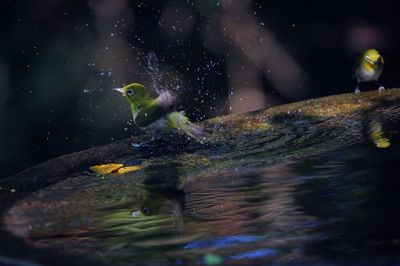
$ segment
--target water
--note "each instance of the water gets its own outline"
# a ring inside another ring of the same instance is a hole
[[[245,138],[237,140],[237,147],[225,146],[208,151],[198,152],[193,158],[184,154],[186,164],[182,164],[182,157],[172,158],[168,163],[154,162],[144,170],[121,176],[100,177],[86,172],[48,187],[17,203],[6,215],[5,222],[9,230],[24,238],[29,245],[38,248],[51,248],[70,255],[82,254],[95,260],[114,265],[396,265],[400,263],[399,249],[400,239],[398,204],[400,200],[398,173],[400,166],[400,153],[396,146],[385,149],[378,149],[368,142],[345,145],[312,156],[271,164],[271,146],[262,145],[267,137],[263,134],[255,134],[248,144]],[[267,136],[279,142],[279,136]],[[226,158],[221,161],[222,151]]]
[[[175,74],[172,70],[166,69],[161,67],[160,62],[157,57],[155,53],[152,51],[146,54],[145,54],[143,59],[144,69],[151,81],[151,84],[149,84],[149,89],[156,93],[158,95],[165,91],[171,91],[178,92],[182,86],[181,82],[178,77],[176,72]]]

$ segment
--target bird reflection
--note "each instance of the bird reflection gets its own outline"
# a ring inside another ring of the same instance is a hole
[[[143,183],[143,202],[139,210],[133,212],[132,215],[135,216],[141,215],[150,216],[159,214],[163,206],[167,205],[168,200],[172,205],[172,211],[171,211],[175,227],[182,228],[182,216],[185,198],[184,191],[179,188],[179,177],[181,176],[176,165],[174,164],[170,164],[168,165],[159,165],[151,166],[145,169],[144,173],[146,177]]]

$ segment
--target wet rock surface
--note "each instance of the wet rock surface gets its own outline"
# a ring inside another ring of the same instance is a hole
[[[130,143],[146,141],[147,136],[143,135],[56,158],[9,177],[0,180],[0,194],[2,222],[0,261],[21,258],[26,265],[44,264],[97,263],[128,265],[161,263],[198,265],[210,251],[218,254],[225,264],[240,265],[256,262],[307,263],[329,260],[337,247],[339,258],[345,259],[348,253],[357,255],[349,261],[362,256],[374,246],[379,250],[374,256],[397,251],[397,231],[388,236],[383,228],[367,227],[352,239],[337,236],[366,219],[375,220],[380,215],[394,222],[398,219],[390,205],[394,198],[383,198],[374,188],[392,193],[389,185],[397,166],[387,171],[388,164],[397,165],[400,137],[400,89],[393,89],[380,93],[376,91],[319,98],[244,114],[219,117],[201,123],[209,134],[204,144],[174,134],[143,148],[133,148]],[[143,165],[144,169],[121,175],[100,176],[88,170],[91,165],[120,162],[125,165]],[[385,149],[378,148],[370,131],[379,124],[380,133],[375,135],[387,139],[391,145]],[[373,211],[372,204],[388,206],[379,215]],[[366,237],[365,230],[374,231],[379,237]],[[322,243],[323,248],[317,252],[316,243]],[[332,214],[324,208],[338,209]],[[327,183],[327,178],[336,179]]]

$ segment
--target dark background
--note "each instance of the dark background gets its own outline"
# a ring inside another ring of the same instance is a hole
[[[223,114],[243,112],[309,98],[354,91],[356,85],[351,73],[355,62],[361,52],[370,48],[377,48],[385,58],[385,69],[381,81],[387,87],[397,87],[400,80],[396,65],[400,58],[400,20],[397,1],[254,1],[244,0],[204,1],[200,0],[152,1],[99,0],[77,1],[68,0],[16,1],[9,0],[1,2],[0,83],[0,177],[10,175],[47,159],[131,136],[137,132],[130,120],[130,110],[123,98],[110,89],[132,82],[139,82],[156,89],[162,87],[176,90],[180,96],[178,108],[186,110],[191,118],[197,121]]]

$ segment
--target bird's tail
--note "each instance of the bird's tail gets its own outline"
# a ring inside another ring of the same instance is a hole
[[[173,112],[168,115],[168,123],[171,128],[175,128],[180,130],[184,133],[190,137],[195,139],[199,141],[204,141],[206,136],[206,133],[201,126],[195,124],[191,122],[189,118],[186,115],[184,111],[179,111],[181,112]]]

